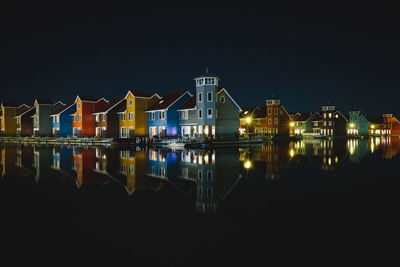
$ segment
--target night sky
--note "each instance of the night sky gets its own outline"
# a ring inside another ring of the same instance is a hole
[[[78,93],[109,98],[125,94],[128,88],[161,93],[184,89],[195,89],[193,77],[204,71],[206,67],[222,79],[222,86],[226,88],[241,106],[264,105],[265,99],[273,95],[281,100],[288,111],[311,111],[320,110],[320,105],[328,103],[335,104],[344,113],[355,107],[372,116],[388,112],[400,117],[400,78],[399,73],[400,43],[397,8],[391,7],[358,5],[335,6],[324,3],[320,5],[256,6],[247,1],[236,7],[232,2],[226,5],[196,1],[196,6],[186,6],[151,2],[149,6],[140,5],[120,6],[98,4],[82,6],[71,6],[26,4],[19,2],[13,6],[2,6],[0,10],[0,82],[1,92],[0,101],[11,101],[32,104],[35,97],[58,99],[67,102],[73,100]]]

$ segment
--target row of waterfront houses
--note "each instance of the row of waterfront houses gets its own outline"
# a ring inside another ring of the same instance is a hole
[[[101,137],[110,138],[114,137],[125,138],[131,138],[139,136],[159,137],[176,136],[218,137],[237,137],[239,133],[239,119],[241,108],[225,89],[219,87],[219,77],[207,72],[195,78],[196,89],[194,93],[187,90],[168,93],[162,96],[156,93],[151,93],[135,90],[130,90],[124,95],[107,100],[103,97],[96,97],[79,95],[72,101],[66,104],[60,101],[54,101],[46,99],[35,99],[33,106],[29,106],[25,104],[20,105],[6,102],[1,102],[1,134],[7,136],[48,136],[71,137]]]
[[[241,134],[248,133],[261,135],[278,136],[308,136],[312,137],[327,136],[347,136],[386,135],[400,135],[400,121],[391,114],[383,114],[381,118],[368,118],[359,110],[351,110],[348,115],[340,112],[335,106],[330,104],[322,106],[321,111],[297,112],[288,112],[282,104],[280,100],[272,97],[266,100],[266,105],[243,108],[240,117],[240,128],[239,130]]]
[[[366,118],[360,110],[353,110],[346,114],[341,113],[334,105],[323,105],[320,111],[298,112],[288,112],[279,99],[273,98],[266,100],[266,105],[253,107],[241,108],[225,88],[218,87],[220,79],[215,75],[207,72],[194,78],[196,88],[195,92],[184,90],[168,93],[162,96],[156,93],[151,93],[135,90],[129,90],[125,94],[108,100],[102,97],[97,97],[77,95],[75,99],[66,104],[60,101],[55,101],[44,99],[35,99],[33,106],[21,105],[5,102],[1,102],[1,134],[8,136],[45,136],[78,137],[131,138],[141,136],[156,137],[179,136],[187,136],[205,138],[226,138],[237,137],[241,134],[249,133],[266,136],[334,136],[391,135],[400,135],[400,121],[391,114],[383,114],[382,119],[376,119]]]

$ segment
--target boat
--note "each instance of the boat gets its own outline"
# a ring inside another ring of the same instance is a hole
[[[167,146],[171,148],[182,148],[182,150],[185,146],[185,143],[177,142],[173,142],[167,145]]]

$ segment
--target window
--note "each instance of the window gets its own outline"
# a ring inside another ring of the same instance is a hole
[[[329,121],[328,125],[329,123],[329,126],[332,126],[332,121]]]
[[[183,120],[187,120],[188,118],[188,111],[186,110],[182,111],[181,112],[181,119]]]
[[[326,126],[326,121],[324,121],[323,125]]]
[[[133,112],[129,112],[129,117],[128,118],[131,122],[133,119]]]
[[[332,113],[327,114],[329,115],[329,118],[332,118]]]
[[[207,100],[208,102],[212,102],[212,92],[208,92],[207,95]]]
[[[98,122],[99,122],[99,115],[95,115],[95,121]]]
[[[165,118],[165,111],[160,111],[159,115],[159,119],[164,120]]]
[[[73,122],[76,122],[76,115],[74,115],[73,118]]]
[[[268,119],[268,124],[270,125],[272,122],[271,118]]]
[[[268,111],[268,115],[271,115],[272,111],[269,107]]]
[[[80,109],[80,103],[78,103],[78,109]]]
[[[274,118],[274,124],[278,124],[278,118]]]
[[[81,122],[81,115],[78,115],[78,122]]]
[[[202,170],[199,170],[198,173],[198,180],[201,181],[202,181]]]
[[[202,93],[200,93],[202,92],[198,93],[198,102],[202,102]]]
[[[150,112],[149,115],[149,120],[155,120],[155,112]]]
[[[326,118],[326,113],[324,113],[323,117]]]
[[[106,114],[102,114],[102,121],[106,121]]]
[[[225,99],[226,100],[224,96],[221,96],[220,99],[220,103],[225,103]]]
[[[125,113],[121,113],[123,114],[120,114],[120,119],[121,121],[125,121]]]
[[[129,106],[132,106],[133,102],[133,100],[131,98],[129,101]]]
[[[127,128],[125,127],[121,127],[121,136],[122,138],[126,138],[127,136]]]
[[[202,109],[199,109],[198,112],[198,118],[201,119],[202,119]]]
[[[207,118],[212,118],[212,110],[213,109],[209,108],[207,110]]]
[[[212,180],[212,171],[207,171],[207,182],[211,182]]]
[[[278,114],[278,108],[274,108],[274,114]]]

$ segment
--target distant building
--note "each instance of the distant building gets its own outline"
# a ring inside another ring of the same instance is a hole
[[[248,133],[257,134],[266,134],[267,132],[267,125],[266,106],[257,106],[253,107],[249,107],[243,108],[242,112],[240,114],[240,126],[239,130],[240,134]]]
[[[347,124],[347,135],[350,136],[361,136],[368,135],[369,133],[369,126],[370,122],[368,120],[361,112],[357,110],[354,110],[349,112],[349,121]]]
[[[34,105],[35,109],[35,113],[33,116],[33,132],[34,136],[50,136],[52,133],[52,124],[50,119],[50,115],[56,110],[66,105],[59,101],[53,101],[46,99],[35,99]]]
[[[382,122],[380,123],[371,123],[370,128],[370,132],[368,132],[372,135],[393,136],[400,136],[400,122],[397,118],[392,115],[394,114],[383,114],[382,117]]]
[[[148,129],[149,137],[153,137],[157,136],[161,137],[170,136],[174,136],[179,135],[179,113],[177,112],[178,108],[191,98],[193,96],[187,91],[180,91],[166,94],[158,101],[147,109]]]
[[[267,120],[267,124],[266,126],[267,130],[267,134],[271,136],[284,135],[290,135],[290,124],[292,117],[287,111],[281,103],[279,99],[271,98],[266,100]]]
[[[290,124],[290,128],[291,126],[293,128],[292,133],[295,135],[300,135],[302,136],[319,134],[319,130],[316,134],[314,131],[314,128],[318,128],[318,122],[322,117],[319,112],[302,112],[295,116],[293,120]],[[315,124],[316,121],[316,126]]]

